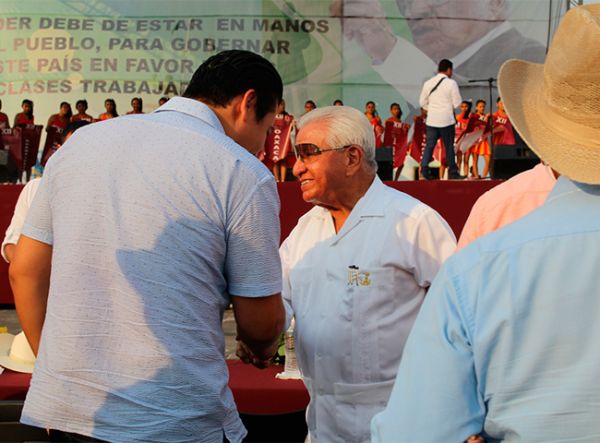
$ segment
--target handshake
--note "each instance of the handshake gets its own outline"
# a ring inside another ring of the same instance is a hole
[[[243,362],[247,364],[251,364],[258,368],[263,369],[269,366],[273,357],[277,351],[279,340],[277,340],[270,345],[264,348],[260,352],[255,349],[251,351],[250,347],[236,337],[237,343],[236,355]]]

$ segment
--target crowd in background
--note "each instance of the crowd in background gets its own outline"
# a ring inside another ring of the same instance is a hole
[[[467,99],[460,104],[460,111],[455,117],[454,153],[460,174],[473,179],[489,178],[492,146],[500,144],[515,144],[514,134],[500,96],[496,101],[496,113],[486,111],[487,102],[482,99],[477,100],[473,111],[473,103]],[[390,116],[383,121],[374,101],[366,101],[364,113],[373,128],[375,138],[376,148],[389,147],[393,148],[394,180],[398,180],[406,161],[409,157],[413,160],[412,164],[416,167],[421,161],[426,143],[425,121],[428,112],[421,108],[421,113],[403,122],[403,112],[399,103],[391,103],[389,110]],[[268,138],[263,151],[258,156],[273,173],[278,182],[293,178],[287,171],[292,169],[296,159],[292,147],[296,128],[294,117],[286,111],[283,101],[277,111],[275,128],[279,119],[286,119],[289,123],[290,135],[286,138],[288,149],[273,149],[273,140]],[[447,173],[447,161],[443,141],[439,140],[433,155],[435,166],[439,167],[439,178],[443,179]],[[318,108],[314,100],[306,100],[304,107],[304,115]],[[465,136],[478,130],[481,135],[473,139]],[[336,99],[332,106],[344,106],[343,100]],[[484,159],[480,170],[480,158]]]
[[[79,121],[98,122],[119,116],[115,100],[111,98],[107,98],[104,103],[105,112],[102,113],[96,118],[87,113],[88,108],[88,104],[87,100],[83,99],[78,100],[75,105],[76,113],[74,113],[71,104],[65,101],[60,103],[58,112],[50,116],[47,122],[47,127],[53,127],[64,129],[70,122]],[[34,113],[34,102],[29,99],[23,99],[21,106],[22,110],[15,115],[12,127],[31,125],[36,123]],[[130,103],[132,108],[125,114],[143,114],[143,99],[140,97],[133,97]],[[6,113],[0,112],[0,129],[6,129],[11,128],[9,116]],[[159,107],[168,101],[168,97],[161,97],[158,102]],[[2,103],[0,99],[0,110],[2,109]]]
[[[510,126],[502,102],[499,97],[496,104],[498,110],[493,114],[486,112],[486,101],[481,99],[475,103],[475,112],[472,112],[472,101],[463,101],[456,119],[455,154],[459,172],[473,179],[488,177],[491,154],[490,134],[493,138],[493,144],[501,143],[507,125]],[[374,101],[368,100],[365,105],[364,113],[373,128],[377,148],[392,147],[394,156],[393,165],[395,171],[394,180],[398,180],[407,159],[412,158],[412,166],[416,166],[421,160],[426,141],[425,120],[427,113],[423,108],[420,114],[403,121],[403,112],[399,103],[395,102],[390,105],[390,116],[383,120]],[[284,147],[280,151],[273,152],[272,139],[268,137],[264,150],[257,155],[273,173],[278,182],[295,179],[290,172],[296,160],[292,147],[296,132],[294,116],[286,111],[284,100],[278,108],[273,130],[280,119],[286,122],[283,126],[289,125],[289,133]],[[58,112],[49,117],[46,126],[47,133],[52,128],[57,128],[59,132],[65,129],[69,123],[77,121],[96,122],[118,117],[117,104],[113,98],[107,98],[104,102],[105,111],[96,117],[88,114],[88,102],[84,99],[77,100],[74,113],[70,103],[65,101],[60,103]],[[17,127],[36,124],[33,100],[23,99],[22,110],[14,116],[12,127]],[[439,179],[444,178],[447,170],[447,163],[442,142],[439,142],[434,153],[435,166],[439,166]],[[483,129],[483,136],[466,149],[461,150],[460,143],[465,134],[472,129]],[[131,107],[125,114],[143,114],[143,98],[134,96],[130,101]],[[0,129],[11,128],[10,120],[7,114],[0,112]],[[303,115],[317,108],[316,102],[310,99],[305,102]],[[170,99],[162,96],[157,102],[160,107]],[[344,106],[342,99],[335,99],[333,106]],[[479,169],[479,156],[484,159],[482,172]],[[0,111],[3,104],[0,100]]]

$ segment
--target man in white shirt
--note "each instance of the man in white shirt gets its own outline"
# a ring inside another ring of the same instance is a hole
[[[427,111],[426,126],[426,143],[421,164],[421,174],[424,179],[430,180],[434,178],[430,171],[429,166],[437,140],[441,138],[445,148],[449,179],[463,179],[464,177],[459,174],[455,159],[454,149],[455,121],[454,109],[458,107],[462,101],[457,83],[452,79],[453,67],[452,62],[443,58],[438,64],[438,74],[425,82],[420,95],[420,106]]]
[[[383,409],[390,394],[404,344],[430,283],[446,258],[455,251],[455,238],[447,223],[433,210],[416,199],[386,186],[376,177],[375,142],[372,128],[362,112],[349,107],[331,106],[314,110],[299,119],[295,150],[297,158],[293,171],[300,181],[303,199],[317,205],[302,217],[280,249],[283,272],[283,294],[289,321],[292,314],[296,320],[296,348],[299,366],[311,398],[307,418],[311,442],[369,442],[369,423],[374,414]]]

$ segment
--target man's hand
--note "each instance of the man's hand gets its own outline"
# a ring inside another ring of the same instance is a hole
[[[263,369],[270,366],[271,358],[275,354],[276,348],[269,358],[266,359],[262,359],[253,354],[251,350],[241,341],[237,341],[237,345],[236,354],[240,359],[243,362],[247,364],[251,364],[258,368]]]
[[[280,294],[275,294],[270,296],[253,298],[249,297],[235,296],[231,297],[237,328],[237,339],[242,346],[238,346],[238,352],[241,359],[258,367],[266,367],[268,362],[277,350],[279,339],[285,320],[285,312]]]

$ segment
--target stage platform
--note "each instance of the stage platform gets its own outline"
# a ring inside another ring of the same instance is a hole
[[[479,196],[501,182],[488,180],[478,181],[436,181],[410,181],[386,182],[387,185],[406,193],[424,202],[439,212],[447,221],[458,238],[472,206]],[[299,182],[286,182],[278,184],[278,189],[281,201],[281,240],[285,239],[296,224],[298,218],[309,210],[313,206],[303,201],[301,195]],[[18,196],[23,186],[19,185],[0,185],[0,235],[4,238],[4,233],[10,222]],[[8,280],[8,267],[4,260],[0,260],[0,305],[13,305],[13,299]]]

